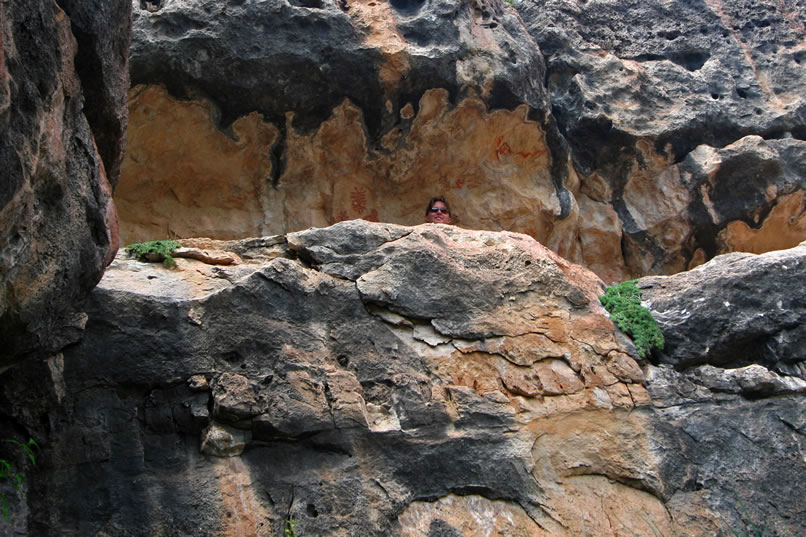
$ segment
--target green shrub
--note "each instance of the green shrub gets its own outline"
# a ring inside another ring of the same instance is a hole
[[[636,280],[630,280],[609,287],[600,298],[601,303],[611,315],[611,319],[621,331],[630,336],[633,340],[640,356],[645,359],[653,350],[662,350],[664,346],[664,338],[659,326],[649,310],[640,304],[641,292],[635,284]]]
[[[18,491],[23,479],[22,473],[16,471],[13,464],[8,460],[0,458],[0,482],[9,481],[14,489]],[[24,443],[14,440],[5,440],[5,442],[15,445],[24,452],[33,465],[36,465],[36,458],[33,450],[38,447],[37,443],[30,437],[28,442]],[[9,508],[6,496],[0,491],[0,512],[5,520],[9,522]]]
[[[297,530],[297,522],[292,518],[288,518],[286,522],[284,530],[285,537],[298,537]]]
[[[171,254],[182,245],[174,240],[159,240],[139,243],[134,243],[126,246],[125,251],[129,254],[143,261],[162,261],[165,266],[169,268],[175,267],[176,263]]]

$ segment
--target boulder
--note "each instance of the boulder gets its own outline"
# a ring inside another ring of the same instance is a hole
[[[616,334],[597,298],[604,286],[594,274],[561,258],[524,234],[472,231],[433,223],[414,227],[351,221],[280,237],[234,241],[188,241],[184,245],[237,253],[240,264],[212,265],[190,258],[176,258],[177,268],[136,260],[121,251],[92,295],[84,339],[39,369],[9,370],[2,382],[2,414],[42,441],[42,470],[29,477],[27,533],[44,536],[181,534],[186,535],[278,535],[292,517],[301,535],[418,535],[423,523],[432,530],[477,535],[462,528],[472,517],[485,512],[500,536],[520,525],[531,535],[571,535],[588,523],[566,506],[572,497],[589,506],[597,529],[610,536],[599,493],[643,506],[651,523],[668,530],[674,524],[652,491],[658,491],[657,466],[642,434],[648,400],[630,343]],[[80,495],[51,493],[85,474],[93,473]],[[35,397],[23,388],[35,376],[52,389]],[[639,517],[624,523],[638,532],[649,528]]]
[[[801,458],[791,455],[803,449],[806,378],[803,325],[806,320],[801,284],[806,244],[761,255],[738,253],[721,255],[691,271],[670,276],[649,277],[638,280],[644,301],[660,324],[666,339],[665,349],[653,358],[657,365],[648,366],[646,385],[655,407],[652,440],[662,454],[662,480],[669,486],[664,492],[670,506],[681,511],[681,522],[686,516],[701,535],[712,535],[717,522],[705,523],[709,519],[722,519],[735,531],[760,531],[773,535],[797,534],[803,531],[790,526],[789,513],[799,510],[802,487],[798,476],[805,470]],[[767,498],[776,498],[773,509],[767,509]]]
[[[547,88],[555,118],[568,145],[581,186],[579,206],[588,208],[584,218],[604,221],[597,234],[600,249],[605,236],[620,243],[626,271],[634,276],[675,273],[690,268],[719,254],[734,251],[760,252],[793,247],[804,239],[802,210],[792,196],[802,200],[806,165],[806,100],[801,89],[806,81],[802,36],[805,28],[799,3],[767,0],[689,2],[684,0],[632,2],[554,0],[543,2],[516,0],[515,5],[545,57]],[[606,217],[614,210],[621,226],[611,225]],[[599,255],[585,264],[592,267],[604,263]]]
[[[803,270],[806,265],[806,242],[794,248],[762,254],[736,253],[719,256],[709,262],[690,271],[672,276],[643,277],[638,283],[644,301],[659,323],[666,340],[664,351],[658,354],[658,361],[682,369],[705,364],[723,367],[739,367],[757,364],[779,373],[806,379],[804,344],[806,340],[806,291],[801,283]]]

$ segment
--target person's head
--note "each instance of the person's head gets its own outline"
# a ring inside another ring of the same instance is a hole
[[[453,224],[454,222],[448,202],[442,196],[431,198],[426,208],[425,221],[428,223],[432,223]]]

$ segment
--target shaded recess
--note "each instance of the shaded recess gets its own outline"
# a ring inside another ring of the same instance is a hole
[[[719,173],[715,180],[723,183],[710,190],[711,199],[702,201],[688,182],[686,161],[695,149],[707,146],[721,150],[756,135],[769,139],[802,139],[805,104],[801,88],[806,82],[806,73],[797,65],[803,26],[800,3],[770,1],[682,2],[578,3],[573,8],[564,2],[523,2],[518,6],[530,33],[546,56],[546,82],[560,133],[567,139],[575,167],[580,174],[582,192],[613,204],[630,242],[639,241],[639,265],[627,262],[635,273],[676,271],[729,250],[722,237],[731,220],[759,229],[778,202],[768,188],[772,182],[780,186],[784,173],[750,156],[742,169],[731,167],[749,180],[734,191],[729,169]],[[628,182],[634,199],[638,191],[648,192],[650,181],[663,182],[668,189],[675,182],[679,198],[691,197],[693,204],[687,208],[677,207],[676,238],[658,233],[663,227],[643,229],[644,222],[657,222],[652,207],[627,207],[620,199]],[[721,212],[717,222],[705,207],[711,204],[735,205],[735,210]],[[786,168],[803,159],[781,156]],[[748,177],[754,174],[760,178],[772,173],[775,178],[765,182]],[[778,188],[779,195],[792,193],[792,187]],[[670,182],[668,175],[684,174]],[[670,250],[669,243],[681,244]]]

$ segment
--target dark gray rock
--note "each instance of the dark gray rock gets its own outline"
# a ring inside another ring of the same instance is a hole
[[[654,402],[652,443],[660,457],[665,493],[671,508],[686,511],[685,504],[701,503],[734,532],[750,532],[755,524],[766,535],[796,535],[803,532],[802,504],[803,481],[794,477],[806,471],[802,454],[806,448],[805,347],[792,345],[801,335],[806,318],[802,282],[806,244],[795,248],[758,255],[736,253],[719,256],[692,271],[666,277],[649,277],[638,280],[644,301],[660,324],[666,338],[666,349],[654,357],[664,365],[648,367],[647,388]]]
[[[649,277],[640,279],[637,284],[642,291],[642,299],[658,321],[666,339],[665,349],[656,355],[658,360],[681,369],[702,364],[736,368],[752,364],[759,364],[784,374],[806,378],[804,347],[798,344],[805,338],[806,314],[806,293],[802,284],[804,267],[806,263],[806,244],[795,248],[760,255],[737,253],[719,256],[707,263],[688,272],[666,277]]]
[[[656,1],[619,3],[600,1],[558,0],[538,3],[525,0],[515,3],[546,58],[549,91],[557,118],[573,149],[575,159],[584,171],[625,164],[624,158],[612,159],[619,151],[631,151],[638,137],[647,137],[661,148],[668,142],[674,159],[680,159],[700,144],[723,147],[750,133],[773,138],[788,132],[801,140],[806,138],[806,103],[800,90],[806,78],[799,42],[804,29],[802,1],[749,0],[725,3],[721,2]]]
[[[626,264],[633,275],[682,271],[701,248],[706,259],[732,250],[717,239],[728,220],[742,220],[757,229],[777,202],[775,196],[765,195],[767,185],[783,181],[789,183],[787,192],[802,191],[806,132],[806,100],[801,89],[806,81],[806,59],[800,45],[804,30],[802,1],[745,0],[733,2],[643,1],[622,2],[563,0],[540,2],[521,0],[515,4],[546,59],[547,87],[558,126],[567,142],[586,194],[613,205],[623,226]],[[724,148],[752,135],[797,146],[796,152],[761,158],[754,149],[738,148],[710,182],[708,198],[686,181],[677,187],[690,190],[688,205],[676,218],[690,225],[684,236],[664,240],[663,233],[644,222],[652,220],[662,199],[671,197],[666,191],[655,203],[634,207],[625,191],[629,182],[656,182],[663,169],[686,160],[697,147]],[[719,218],[712,222],[705,209],[712,202],[720,207]],[[596,182],[603,180],[608,185],[604,191]],[[597,181],[586,184],[589,177]]]
[[[0,42],[0,167],[5,175],[0,187],[0,338],[0,369],[25,358],[45,356],[78,339],[86,319],[78,304],[93,288],[117,248],[117,221],[111,198],[111,184],[115,183],[122,155],[127,112],[125,99],[128,83],[126,51],[130,26],[128,2],[81,2],[43,3],[11,0],[0,7],[3,38]]]
[[[483,88],[457,81],[456,61],[472,56],[469,43],[462,41],[459,29],[468,26],[467,17],[475,16],[495,29],[502,56],[493,60],[500,70],[488,99],[492,108],[513,107],[525,101],[538,110],[546,111],[548,104],[543,85],[533,83],[543,79],[543,62],[514,12],[497,2],[481,2],[469,10],[467,1],[391,2],[389,8],[398,26],[394,34],[385,32],[382,17],[374,21],[378,28],[369,28],[358,11],[362,6],[331,0],[291,3],[281,0],[254,2],[162,1],[155,3],[133,0],[132,84],[164,84],[176,97],[206,96],[220,107],[220,124],[225,128],[235,119],[256,110],[277,125],[284,126],[287,112],[294,112],[293,127],[304,132],[319,126],[346,97],[362,109],[370,136],[378,143],[381,135],[399,121],[400,108],[410,102],[416,105],[424,91],[434,88],[449,88],[453,100],[468,90],[479,91]],[[398,37],[410,52],[410,69],[400,81],[386,88],[381,83],[382,51],[366,41],[371,30],[391,44]]]
[[[800,477],[806,468],[801,454],[806,447],[806,423],[803,410],[806,405],[803,394],[751,400],[736,396],[721,400],[691,401],[678,405],[656,409],[652,419],[652,442],[661,460],[661,476],[670,508],[685,511],[687,504],[709,509],[724,531],[733,531],[752,535],[754,525],[763,535],[780,537],[802,534],[804,526],[802,498],[806,490]],[[651,382],[647,385],[654,399],[656,394]]]

